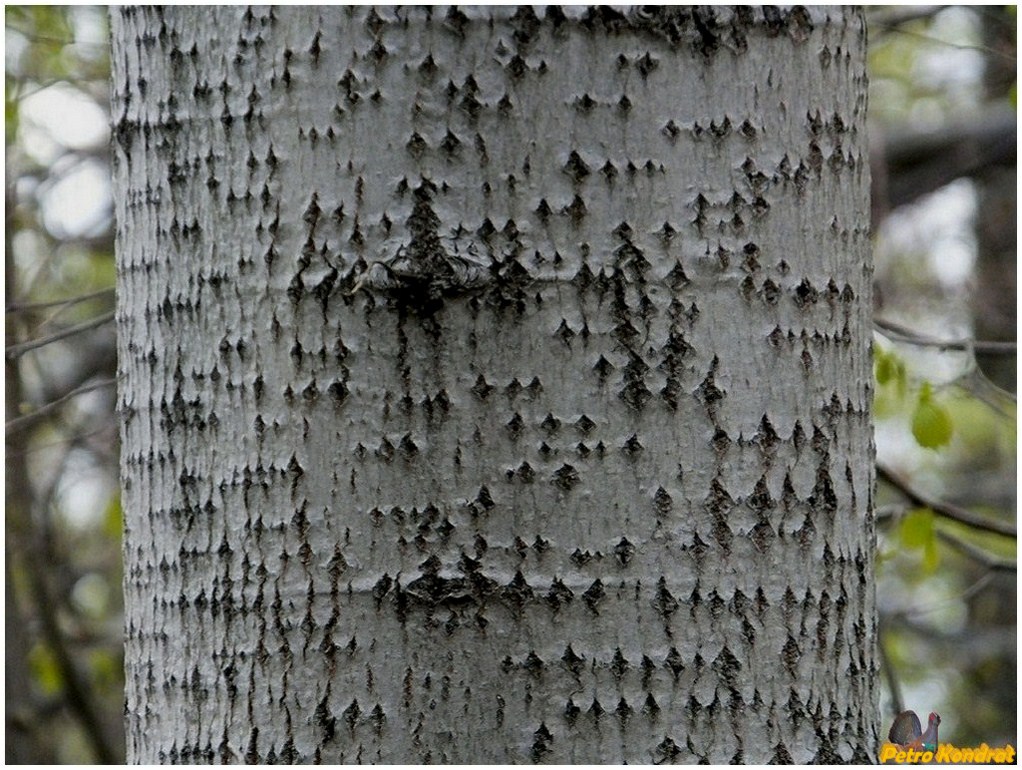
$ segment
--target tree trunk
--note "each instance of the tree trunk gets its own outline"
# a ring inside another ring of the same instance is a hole
[[[868,205],[863,18],[856,10],[350,9],[116,9],[113,20],[127,619],[128,754],[133,761],[513,762],[870,761],[876,744]]]

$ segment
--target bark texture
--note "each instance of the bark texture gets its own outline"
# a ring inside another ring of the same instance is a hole
[[[132,761],[516,762],[869,761],[876,739],[874,634],[869,251],[863,20],[855,10],[329,9],[119,9],[113,15],[127,620],[128,750]]]

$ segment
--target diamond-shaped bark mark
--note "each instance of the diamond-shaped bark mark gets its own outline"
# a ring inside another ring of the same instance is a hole
[[[662,227],[654,233],[664,245],[669,244],[673,239],[677,233],[676,229],[672,226],[671,226],[669,222],[665,221]]]
[[[461,110],[467,114],[471,122],[477,120],[479,115],[482,111],[483,105],[477,98],[474,93],[467,93],[460,102],[459,106]]]
[[[521,571],[518,570],[510,582],[501,589],[501,594],[505,602],[512,606],[516,611],[520,613],[526,604],[534,598],[534,592],[525,579]]]
[[[520,414],[516,413],[506,424],[505,427],[512,439],[518,439],[523,431],[525,424]]]
[[[672,647],[665,658],[664,663],[665,667],[669,670],[676,682],[685,668],[681,657],[676,647]]]
[[[640,668],[642,673],[641,680],[641,686],[645,689],[649,689],[652,676],[655,671],[656,665],[647,655],[643,654],[640,663]]]
[[[577,677],[581,674],[584,668],[585,658],[576,654],[571,645],[569,644],[561,657],[561,661],[570,672]]]
[[[549,204],[545,198],[542,198],[535,211],[535,212],[541,221],[545,222],[549,219],[553,212]]]
[[[635,459],[644,449],[637,436],[637,434],[633,434],[624,444],[622,448],[623,453],[631,459]]]
[[[589,550],[583,551],[577,547],[570,557],[572,562],[578,567],[582,567],[590,561],[592,560],[593,556]]]
[[[679,358],[683,358],[693,354],[695,349],[688,343],[683,334],[679,331],[672,331],[669,335],[664,348],[670,356],[674,356]],[[670,361],[670,358],[664,360]]]
[[[568,174],[576,183],[582,182],[591,172],[590,168],[581,157],[577,151],[572,151],[563,169],[564,173]]]
[[[673,144],[681,132],[681,130],[671,118],[664,126],[661,131]]]
[[[527,71],[528,67],[525,61],[520,55],[515,54],[505,67],[505,69],[511,79],[516,80],[520,79]]]
[[[484,509],[489,510],[496,506],[490,492],[484,484],[480,489],[475,499],[475,502]]]
[[[534,739],[530,754],[533,763],[539,763],[547,753],[551,753],[550,745],[553,741],[553,737],[544,722],[540,726],[533,735]]]
[[[566,345],[570,345],[571,340],[577,335],[571,327],[570,327],[565,319],[562,319],[562,322],[554,334],[561,339]]]
[[[570,204],[566,206],[563,210],[570,218],[573,224],[577,226],[588,213],[587,207],[581,196],[576,194]]]
[[[420,159],[428,148],[426,141],[421,135],[416,132],[414,132],[409,139],[406,146],[409,153],[416,159]]]
[[[712,120],[708,131],[717,139],[722,139],[728,136],[732,130],[732,125],[729,117],[725,116],[724,120],[719,124]]]
[[[772,509],[775,504],[768,487],[765,476],[763,476],[757,483],[752,493],[746,501],[747,505],[753,510],[760,513]]]
[[[613,330],[613,336],[624,344],[627,345],[639,335],[638,330],[631,323],[628,319],[623,319]]]
[[[343,718],[348,725],[350,729],[354,730],[356,724],[361,713],[361,709],[356,698],[351,703],[342,713]]]
[[[349,390],[343,381],[335,380],[327,389],[328,393],[334,402],[335,406],[339,406],[343,404],[349,394]]]
[[[655,595],[652,604],[653,607],[657,613],[666,619],[678,609],[679,603],[666,586],[666,580],[664,576],[661,576],[658,581]]]
[[[444,151],[447,155],[452,155],[458,152],[463,142],[451,131],[449,129],[440,145],[440,149]]]
[[[710,369],[702,382],[696,392],[709,410],[713,411],[717,403],[723,399],[724,393],[717,386],[715,380],[715,376],[719,363],[719,359],[714,356]]]
[[[641,380],[632,380],[626,384],[622,391],[619,392],[619,396],[628,406],[637,411],[641,411],[652,397],[652,394]]]
[[[480,374],[477,379],[471,390],[478,398],[485,400],[494,389],[494,387],[488,384],[484,377]]]
[[[711,666],[728,688],[732,690],[736,689],[738,685],[742,667],[740,662],[733,654],[725,644]]]
[[[762,449],[769,454],[779,441],[779,437],[768,417],[765,414],[762,419],[757,433],[754,438],[759,444]]]
[[[777,305],[781,294],[781,288],[771,279],[767,278],[763,283],[761,289],[761,295],[764,301],[769,305]]]
[[[524,483],[532,483],[535,478],[535,472],[531,465],[527,461],[523,461],[522,463],[515,472],[515,476]]]
[[[611,363],[610,363],[602,354],[592,369],[596,372],[601,382],[605,381],[609,375],[616,367]]]
[[[606,592],[602,582],[598,577],[582,595],[583,600],[591,612],[598,615],[598,604],[606,597]]]
[[[619,701],[615,710],[615,714],[622,723],[626,722],[632,715],[634,710],[623,697]]]
[[[488,240],[497,232],[496,228],[489,218],[484,218],[484,219],[480,226],[476,231],[477,235],[484,240]]]
[[[563,583],[560,579],[555,577],[548,592],[544,598],[548,605],[556,612],[563,606],[568,604],[574,599],[574,592]]]
[[[535,651],[530,651],[522,665],[522,668],[526,670],[529,674],[535,678],[539,677],[543,671],[545,664],[543,660],[537,655]]]
[[[574,428],[584,435],[588,435],[592,431],[596,424],[596,423],[583,413],[574,424]]]
[[[665,385],[660,391],[660,396],[672,411],[677,409],[678,403],[678,397],[681,391],[681,386],[679,381],[676,377],[668,376]]]
[[[504,389],[504,393],[508,398],[512,399],[521,393],[523,389],[521,384],[517,378],[513,378]]]
[[[804,279],[795,290],[793,299],[797,307],[804,310],[808,305],[817,303],[819,297],[819,293],[807,279]]]
[[[629,668],[629,664],[627,660],[624,656],[619,646],[615,651],[611,664],[610,669],[613,676],[616,681],[620,682],[626,672]]]
[[[564,464],[555,472],[552,481],[557,487],[566,492],[568,492],[572,489],[581,481],[578,472],[574,467],[568,464]]]
[[[627,566],[631,560],[636,550],[634,546],[627,538],[623,537],[614,548],[615,557],[622,566]]]
[[[651,72],[658,68],[659,64],[659,60],[654,57],[647,51],[644,56],[640,57],[635,63],[637,69],[644,80],[648,77]]]
[[[710,508],[713,521],[713,534],[714,538],[725,554],[730,554],[733,537],[733,533],[727,523],[727,518],[724,510]]]
[[[653,751],[653,762],[658,765],[663,764],[673,764],[679,759],[682,754],[682,750],[671,737],[665,736],[661,742],[657,744]]]
[[[826,459],[824,459],[818,467],[816,481],[813,491],[808,501],[814,510],[822,510],[832,514],[836,511],[838,502],[831,477],[827,468]]]
[[[654,495],[653,504],[655,510],[660,517],[666,517],[671,511],[673,507],[673,500],[671,496],[662,486],[659,485]]]
[[[388,574],[384,574],[374,585],[372,591],[372,595],[376,604],[378,610],[383,599],[389,592],[394,583],[393,579]]]
[[[390,462],[394,456],[395,448],[388,439],[384,437],[376,451],[376,456],[385,462]]]
[[[561,425],[561,421],[552,415],[552,413],[549,413],[539,426],[546,432],[551,435],[557,433]]]
[[[322,740],[325,742],[332,740],[335,734],[337,719],[331,712],[329,706],[329,702],[330,693],[328,688],[326,693],[322,699],[318,704],[314,712],[314,721],[322,730]]]
[[[804,372],[809,373],[813,369],[814,360],[811,352],[807,349],[803,349],[800,358],[802,366]]]
[[[719,456],[724,455],[733,443],[731,439],[723,429],[717,428],[711,442],[715,452]]]
[[[643,714],[655,722],[659,716],[661,709],[659,705],[651,693],[647,693],[647,696],[641,710]]]
[[[676,291],[683,288],[688,285],[690,281],[685,272],[680,262],[676,260],[675,265],[666,276],[669,285]]]
[[[410,434],[405,434],[402,438],[399,445],[399,449],[406,459],[413,459],[419,452],[419,448],[412,439]]]
[[[564,710],[564,717],[569,726],[574,726],[581,711],[578,705],[574,703],[573,699],[569,698]]]
[[[792,677],[797,677],[798,663],[801,653],[796,640],[790,634],[782,650],[782,661],[785,667]]]
[[[617,167],[608,159],[600,170],[607,182],[611,184],[618,175]]]

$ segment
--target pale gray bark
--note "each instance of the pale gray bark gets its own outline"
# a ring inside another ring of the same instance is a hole
[[[870,760],[876,739],[874,635],[869,255],[863,22],[855,10],[414,10],[327,9],[123,9],[113,14],[126,577],[129,756],[135,761],[593,762]]]

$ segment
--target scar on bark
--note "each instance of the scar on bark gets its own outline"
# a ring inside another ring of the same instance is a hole
[[[442,307],[444,299],[469,293],[491,281],[490,268],[482,263],[451,253],[445,248],[438,231],[440,221],[433,209],[431,195],[435,188],[426,180],[413,193],[415,199],[412,212],[406,222],[411,238],[407,245],[401,247],[392,258],[371,263],[358,278],[349,294],[353,295],[362,289],[379,293],[392,299],[400,306],[424,316],[431,316]]]

